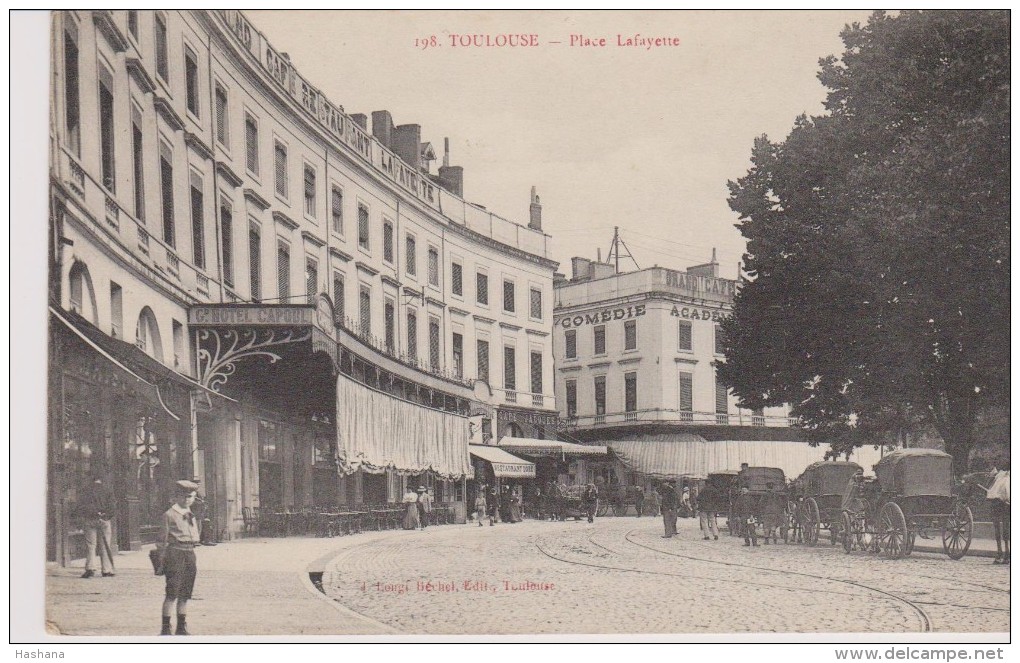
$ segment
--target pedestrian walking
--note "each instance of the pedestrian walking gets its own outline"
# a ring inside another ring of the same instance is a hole
[[[478,493],[475,498],[474,505],[475,516],[478,522],[479,527],[483,527],[483,521],[486,516],[486,499],[485,494],[486,488],[484,484],[479,487]]]
[[[95,574],[95,557],[98,552],[103,577],[111,577],[115,575],[111,544],[112,536],[112,519],[114,515],[114,500],[110,491],[102,482],[101,478],[97,477],[92,484],[86,487],[79,505],[80,515],[82,519],[86,545],[86,555],[85,570],[81,578],[92,578]]]
[[[641,517],[643,514],[643,509],[645,497],[644,490],[642,486],[635,486],[635,502],[637,517]]]
[[[409,485],[401,501],[405,506],[405,515],[402,522],[402,528],[405,530],[413,530],[418,529],[420,522],[418,503],[418,495]]]
[[[195,501],[198,485],[192,481],[182,480],[175,483],[176,501],[163,515],[162,534],[159,546],[163,557],[162,567],[165,577],[165,596],[162,606],[162,627],[160,635],[171,635],[171,618],[175,611],[177,620],[175,635],[190,635],[186,626],[187,604],[191,598],[197,575],[197,563],[194,547],[200,543],[200,534],[197,519],[190,508]]]
[[[598,490],[594,483],[589,482],[584,490],[583,497],[587,514],[587,522],[593,524],[598,505]]]
[[[490,488],[487,503],[487,507],[489,518],[489,525],[493,527],[500,513],[500,497],[499,492],[495,486]]]
[[[427,526],[432,510],[432,499],[425,486],[419,486],[418,491],[417,503],[421,530],[424,530]]]
[[[697,499],[698,507],[699,525],[703,536],[703,540],[709,540],[711,535],[717,541],[719,532],[717,521],[717,515],[715,509],[719,499],[717,492],[710,486],[706,486],[699,494]]]
[[[663,538],[671,538],[676,535],[677,531],[676,525],[677,521],[677,506],[678,498],[675,486],[676,482],[675,479],[670,479],[660,486],[659,495],[661,513],[663,518],[664,528],[665,532]]]
[[[997,547],[997,554],[992,564],[1010,564],[1011,560],[1010,543],[1010,473],[1009,468],[995,472],[995,477],[987,492],[990,507],[990,511]]]
[[[509,517],[508,522],[513,523],[521,522],[522,518],[522,502],[520,486],[513,486],[509,493],[509,502],[508,513]]]
[[[753,510],[753,506],[749,492],[749,488],[745,485],[741,486],[740,493],[734,502],[733,508],[740,524],[741,530],[744,540],[744,546],[758,546],[756,527],[752,516]]]

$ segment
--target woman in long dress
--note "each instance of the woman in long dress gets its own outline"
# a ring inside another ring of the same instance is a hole
[[[521,522],[522,518],[521,509],[521,498],[519,488],[520,487],[516,486],[510,490],[509,509],[509,522],[514,523]]]
[[[402,502],[406,509],[402,524],[402,528],[406,530],[414,530],[418,528],[420,524],[418,509],[418,496],[414,490],[409,487],[402,498]]]

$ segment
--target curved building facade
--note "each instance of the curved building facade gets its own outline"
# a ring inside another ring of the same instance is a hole
[[[386,502],[398,498],[407,481],[428,483],[441,502],[464,502],[469,417],[481,418],[484,437],[540,436],[556,422],[551,331],[554,269],[533,191],[531,220],[524,225],[501,218],[464,199],[462,170],[447,159],[433,172],[436,151],[415,124],[395,125],[389,112],[351,113],[325,96],[238,11],[55,11],[52,22],[50,307],[51,311],[49,554],[62,561],[77,553],[74,506],[83,484],[99,476],[113,484],[118,495],[117,544],[129,548],[149,538],[174,480],[188,475],[201,479],[212,535],[221,539],[242,532],[249,509],[293,511],[316,506]],[[393,429],[393,417],[420,422],[417,427]]]

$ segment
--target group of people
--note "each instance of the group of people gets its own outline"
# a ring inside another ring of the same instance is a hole
[[[427,529],[428,520],[433,510],[433,499],[426,486],[419,486],[416,491],[409,485],[401,501],[405,506],[405,513],[402,524],[404,530]]]
[[[517,523],[523,520],[523,494],[520,486],[503,486],[502,495],[495,485],[488,486],[481,484],[478,489],[474,504],[475,517],[479,527],[484,526],[484,520],[488,519],[490,526],[494,526],[496,522]]]
[[[706,506],[697,508],[691,497],[690,487],[685,487],[678,494],[675,479],[668,479],[658,486],[656,491],[664,524],[664,533],[663,538],[671,538],[677,535],[677,518],[682,515],[698,513],[703,540],[718,540],[719,532],[715,510],[710,510],[708,505],[713,504],[712,496],[707,494],[711,490],[709,486],[702,490],[698,503]],[[637,515],[641,516],[641,507],[639,506]]]

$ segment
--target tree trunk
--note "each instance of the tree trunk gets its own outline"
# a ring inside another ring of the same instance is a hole
[[[948,404],[948,424],[944,440],[946,452],[953,456],[954,464],[954,472],[957,476],[961,476],[969,471],[969,456],[974,442],[975,406],[972,398],[950,398]]]

